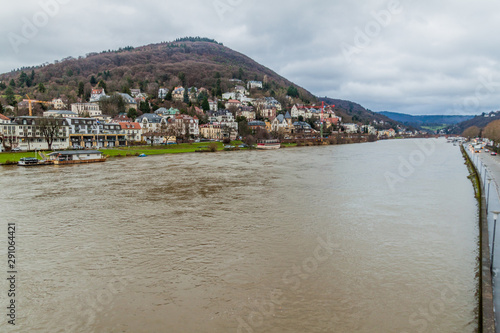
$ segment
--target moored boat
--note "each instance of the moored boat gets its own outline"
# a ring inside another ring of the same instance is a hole
[[[54,152],[49,155],[51,161],[56,165],[76,164],[89,163],[102,162],[106,161],[106,157],[104,157],[103,153],[99,151],[93,150],[89,150],[87,151],[60,151]]]
[[[24,157],[23,159],[22,157],[18,163],[19,166],[35,166],[39,164],[39,160],[37,158],[29,157]]]
[[[47,165],[51,165],[54,163],[51,161],[43,160],[39,160],[36,158],[28,157],[24,157],[26,158],[21,158],[19,162],[18,161],[18,166],[38,166]]]
[[[281,148],[281,144],[279,140],[275,139],[272,139],[268,140],[259,140],[257,143],[257,149],[262,149],[266,150],[273,149],[277,149]]]

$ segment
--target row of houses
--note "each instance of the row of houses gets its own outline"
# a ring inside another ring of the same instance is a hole
[[[36,150],[78,148],[82,147],[89,148],[109,148],[119,146],[125,146],[140,142],[150,144],[152,140],[157,144],[171,142],[176,142],[178,138],[194,138],[199,137],[199,125],[198,118],[178,114],[171,118],[162,117],[156,114],[144,114],[134,122],[125,116],[117,117],[109,122],[104,122],[96,118],[72,117],[35,117],[29,116],[10,118],[0,114],[0,149],[13,148],[18,148],[22,150]]]

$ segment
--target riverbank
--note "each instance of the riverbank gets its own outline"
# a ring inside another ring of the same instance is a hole
[[[493,293],[490,255],[489,236],[486,203],[486,196],[483,190],[484,186],[477,170],[473,162],[462,145],[461,150],[471,175],[469,177],[472,181],[479,207],[479,228],[480,232],[479,237],[479,268],[480,272],[478,275],[480,279],[479,284],[479,332],[486,332],[491,333],[495,332],[495,315],[493,301]]]
[[[108,148],[98,149],[110,158],[131,157],[143,154],[148,155],[180,154],[185,153],[192,153],[200,151],[214,152],[223,151],[225,145],[221,142],[204,142],[200,143],[186,143],[170,145],[152,146],[134,146],[113,148],[107,149]],[[371,142],[375,141],[367,135],[352,135],[350,136],[332,137],[324,140],[316,139],[283,140],[281,147],[284,148],[314,146],[329,145],[350,144]],[[35,152],[7,152],[5,153],[0,153],[0,165],[15,165],[22,157],[35,157]],[[229,145],[237,147],[243,143],[242,141],[232,141]],[[246,150],[250,148],[237,148],[234,150]],[[49,154],[53,151],[44,151],[45,156]]]

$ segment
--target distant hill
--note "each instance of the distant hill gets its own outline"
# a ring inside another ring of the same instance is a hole
[[[455,115],[450,116],[442,115],[427,115],[415,116],[406,114],[391,112],[384,111],[378,113],[408,126],[416,127],[420,129],[424,126],[429,127],[452,125],[454,125],[471,119],[475,117],[472,115],[463,115],[465,116]]]
[[[385,124],[376,127],[383,128],[396,128],[400,123],[382,114],[373,112],[356,103],[350,101],[325,97],[319,99],[327,104],[336,106],[335,110],[338,115],[343,117],[343,121],[347,123],[357,123],[370,124],[376,121],[379,123],[383,122]]]
[[[495,120],[500,120],[500,111],[496,111],[498,112],[484,113],[481,115],[476,116],[471,119],[465,121],[448,127],[447,132],[451,134],[456,134],[461,135],[468,127],[476,126],[481,129],[485,128],[489,123]]]
[[[77,100],[80,81],[84,84],[85,96],[88,100],[92,87],[102,80],[106,87],[106,92],[121,91],[138,88],[152,96],[156,95],[159,87],[173,88],[178,85],[190,87],[206,88],[210,92],[217,93],[217,82],[220,77],[220,87],[224,92],[236,84],[232,79],[241,79],[243,86],[247,80],[264,81],[264,95],[285,99],[288,88],[293,85],[297,88],[299,97],[306,103],[317,101],[316,97],[306,90],[292,83],[267,67],[263,66],[246,56],[210,39],[202,38],[184,38],[171,42],[166,42],[139,47],[127,47],[114,51],[110,50],[91,54],[77,58],[68,57],[52,64],[24,68],[0,75],[0,81],[4,83],[0,88],[0,95],[4,94],[5,86],[14,79],[14,93],[21,96],[29,94],[31,98],[46,100],[63,95],[73,102]]]

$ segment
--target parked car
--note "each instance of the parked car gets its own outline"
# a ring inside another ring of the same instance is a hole
[[[490,152],[490,150],[488,149],[486,149],[485,152]]]
[[[495,152],[491,152],[492,157],[493,156],[496,156],[498,154]]]
[[[17,152],[21,151],[21,148],[17,147],[13,148],[10,150],[13,152]]]

